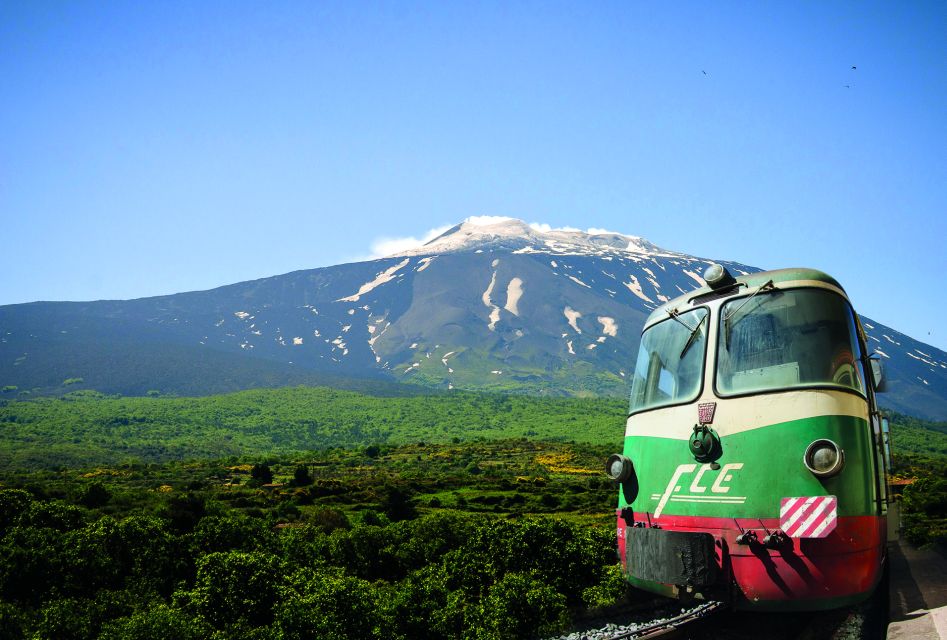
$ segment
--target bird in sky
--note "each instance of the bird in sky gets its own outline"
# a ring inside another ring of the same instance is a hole
[[[851,68],[851,70],[855,70],[858,68],[854,65],[852,65]]]
[[[702,74],[705,75],[707,75],[707,72],[704,70],[702,70]]]

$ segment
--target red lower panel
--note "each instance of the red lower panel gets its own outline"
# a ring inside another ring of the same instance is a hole
[[[736,537],[744,530],[754,531],[760,541],[769,533],[778,529],[779,519],[735,519],[682,516],[664,516],[655,522],[667,530],[708,532],[715,536],[719,550],[718,559],[722,576],[732,577],[737,605],[764,607],[768,604],[787,604],[791,601],[849,601],[870,593],[880,577],[885,543],[885,528],[883,519],[872,516],[840,517],[835,530],[825,538],[791,539],[778,549],[768,549],[761,544],[743,545],[736,544]],[[618,517],[618,544],[620,557],[625,564],[625,521]],[[636,521],[649,523],[647,514],[635,513]]]

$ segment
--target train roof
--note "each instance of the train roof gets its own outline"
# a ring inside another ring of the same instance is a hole
[[[736,282],[743,285],[747,288],[756,288],[772,280],[774,284],[789,282],[813,281],[827,284],[836,288],[845,294],[844,288],[835,278],[819,270],[808,268],[787,268],[778,270],[764,271],[741,275],[735,278]],[[683,302],[714,292],[712,288],[706,285],[670,300],[654,310],[649,316],[645,324],[649,325],[659,317],[663,318],[667,316],[668,310],[679,306]]]

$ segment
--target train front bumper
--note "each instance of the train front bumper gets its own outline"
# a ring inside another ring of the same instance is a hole
[[[880,578],[885,554],[883,519],[869,516],[840,517],[834,532],[823,538],[786,538],[774,549],[761,544],[763,532],[778,530],[778,519],[752,520],[761,534],[751,544],[739,544],[736,538],[749,527],[733,519],[664,516],[660,522],[636,527],[627,525],[623,518],[618,518],[618,537],[619,555],[629,582],[639,588],[670,597],[692,596],[730,601],[735,608],[765,610],[816,610],[837,608],[861,601],[869,596]]]

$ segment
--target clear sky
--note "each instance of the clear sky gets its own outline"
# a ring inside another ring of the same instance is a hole
[[[808,266],[826,270],[841,280],[861,313],[947,351],[947,296],[942,285],[947,253],[947,2],[768,2],[722,3],[392,2],[32,2],[0,3],[0,303],[137,297],[199,289],[366,258],[386,239],[415,237],[473,215],[505,215],[557,226],[605,228],[644,237],[665,248],[768,268]]]

